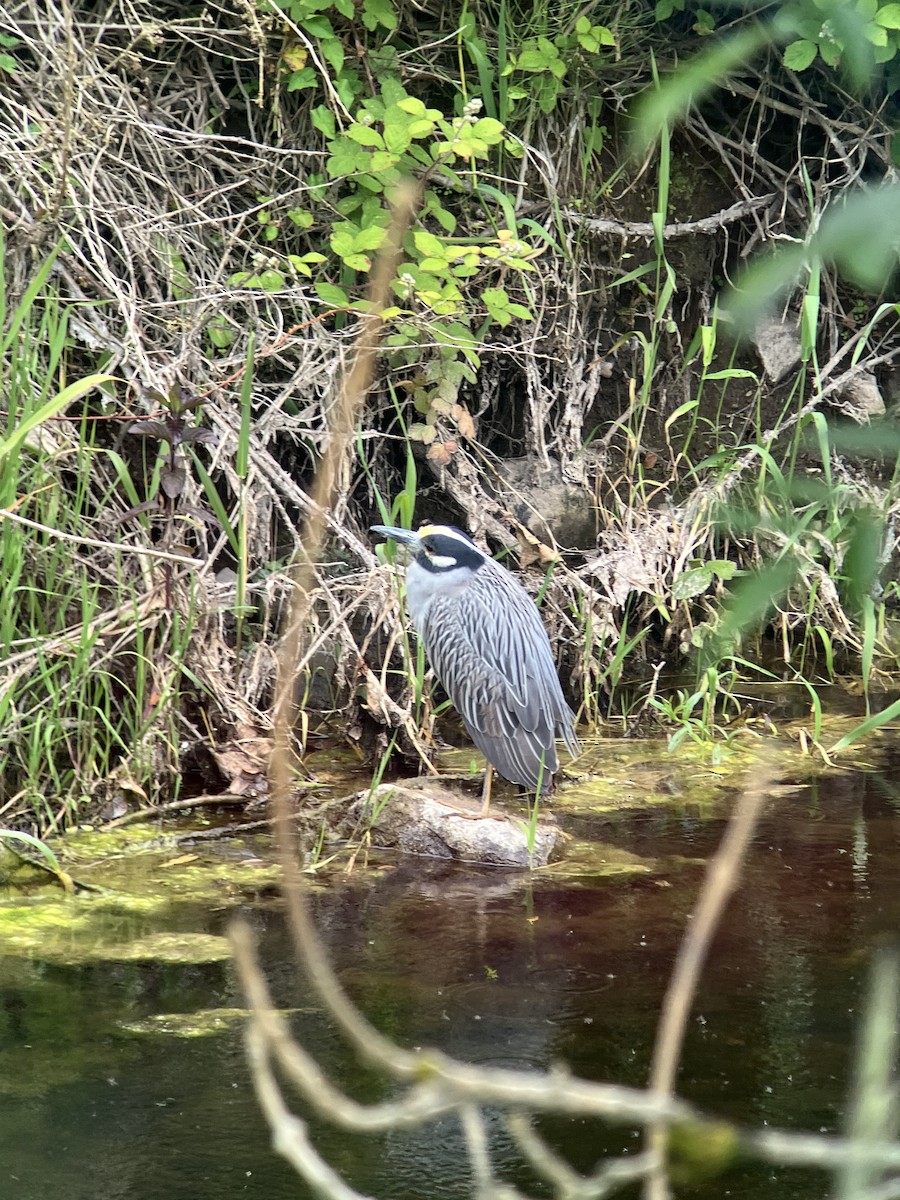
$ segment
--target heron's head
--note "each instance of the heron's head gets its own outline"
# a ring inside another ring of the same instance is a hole
[[[486,561],[486,556],[471,540],[468,536],[455,527],[440,525],[424,525],[417,531],[377,525],[370,528],[374,531],[409,548],[416,563],[425,570],[434,574],[454,571],[459,568],[467,568],[472,571],[478,570]]]

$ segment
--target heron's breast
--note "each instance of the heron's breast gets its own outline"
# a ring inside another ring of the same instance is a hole
[[[447,620],[452,614],[455,601],[467,587],[472,574],[465,567],[437,572],[430,571],[414,562],[407,571],[407,608],[415,629],[428,640],[430,617],[435,609],[435,619]],[[434,605],[439,599],[441,604]]]

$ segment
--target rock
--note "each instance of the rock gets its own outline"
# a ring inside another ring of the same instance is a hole
[[[360,792],[348,798],[347,806],[336,830],[339,835],[350,837],[361,829],[369,829],[373,845],[398,849],[406,853],[476,863],[523,868],[546,865],[562,833],[555,824],[544,820],[538,822],[535,832],[533,852],[529,853],[526,823],[495,810],[487,818],[478,818],[480,804],[467,804],[467,798],[448,791],[437,780],[426,780],[421,790],[410,786],[382,784],[372,792]]]
[[[839,407],[859,424],[867,424],[872,418],[885,415],[886,408],[884,400],[874,375],[869,372],[860,372],[848,380],[841,388],[838,394],[840,400]]]
[[[801,361],[801,342],[798,327],[794,318],[785,321],[778,317],[773,317],[760,323],[754,333],[752,340],[761,360],[766,376],[774,382],[778,382]]]
[[[592,495],[586,488],[568,482],[563,478],[560,463],[551,459],[549,469],[532,456],[502,461],[498,465],[498,471],[507,487],[497,487],[498,498],[519,522],[541,541],[552,545],[553,539],[562,546],[577,549],[593,548],[596,542],[596,513]]]

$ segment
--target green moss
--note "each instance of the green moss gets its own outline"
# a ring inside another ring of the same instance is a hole
[[[610,844],[584,840],[572,839],[567,844],[564,857],[542,869],[541,876],[549,875],[573,880],[626,875],[648,875],[657,872],[659,868],[658,860],[642,857]]]
[[[73,898],[66,901],[46,901],[16,906],[0,906],[0,955],[19,955],[69,965],[95,961],[130,961],[145,960],[186,963],[221,961],[231,956],[226,938],[201,933],[168,933],[148,931],[142,922],[136,923],[132,916],[133,909]]]
[[[0,903],[0,956],[16,956],[68,964],[102,960],[152,960],[170,962],[208,962],[230,957],[226,940],[204,934],[163,934],[156,932],[161,921],[169,922],[183,905],[228,906],[256,897],[278,879],[277,865],[261,860],[249,851],[234,857],[244,847],[232,841],[224,853],[187,848],[171,834],[161,837],[156,827],[139,826],[102,834],[82,827],[54,842],[54,849],[80,887],[76,895],[64,898],[44,872],[42,888],[23,899],[22,889],[8,891]]]
[[[243,1023],[249,1016],[248,1010],[239,1008],[200,1010],[187,1013],[166,1013],[154,1014],[142,1019],[119,1022],[118,1028],[126,1033],[138,1036],[161,1036],[188,1039],[213,1036],[226,1031],[236,1024]]]

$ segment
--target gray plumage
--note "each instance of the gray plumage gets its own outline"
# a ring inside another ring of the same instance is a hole
[[[375,525],[373,529],[410,547],[414,556],[407,569],[407,607],[433,669],[460,714],[475,745],[505,778],[526,788],[549,787],[560,766],[554,739],[562,736],[572,756],[579,752],[573,717],[562,692],[548,637],[534,602],[514,575],[485,555],[462,532],[447,526],[424,526],[418,533]]]

